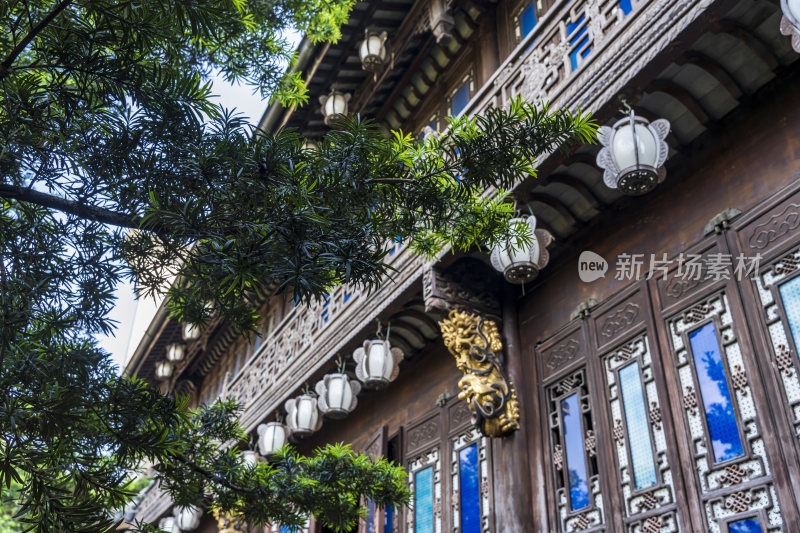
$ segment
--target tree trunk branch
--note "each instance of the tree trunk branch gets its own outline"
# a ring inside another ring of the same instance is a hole
[[[57,210],[67,214],[71,214],[87,220],[128,228],[136,229],[140,228],[138,216],[118,212],[69,200],[23,187],[0,184],[0,197],[31,203],[44,207]]]
[[[21,41],[16,45],[5,59],[0,64],[0,81],[13,71],[12,70],[13,63],[17,58],[33,40],[39,32],[55,19],[73,0],[63,0],[54,7],[52,11],[45,16],[35,27],[31,28]]]

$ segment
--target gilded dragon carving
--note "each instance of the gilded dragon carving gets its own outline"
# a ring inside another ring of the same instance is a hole
[[[246,525],[242,517],[234,515],[230,513],[223,513],[216,509],[214,516],[217,520],[218,524],[217,525],[220,533],[245,533],[246,529]]]
[[[464,311],[453,310],[439,323],[445,346],[455,358],[458,369],[465,374],[459,382],[459,399],[466,401],[473,414],[473,422],[487,437],[501,437],[519,429],[519,405],[516,392],[513,385],[508,379],[500,363],[498,354],[503,350],[497,323]]]

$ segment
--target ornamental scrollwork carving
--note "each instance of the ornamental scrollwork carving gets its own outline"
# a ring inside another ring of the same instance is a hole
[[[456,360],[457,368],[465,374],[459,382],[459,399],[466,401],[473,414],[473,422],[486,437],[501,437],[519,429],[519,405],[516,392],[501,366],[498,354],[503,350],[497,323],[491,320],[485,320],[477,315],[453,309],[447,317],[439,323],[443,336],[444,344]]]
[[[763,249],[771,243],[789,232],[800,227],[800,205],[792,203],[784,208],[781,212],[773,215],[766,221],[756,227],[753,231],[748,243],[751,248],[756,249]]]

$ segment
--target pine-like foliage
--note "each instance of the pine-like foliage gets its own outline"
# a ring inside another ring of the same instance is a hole
[[[244,466],[234,448],[219,445],[242,440],[234,404],[221,403],[192,412],[182,400],[163,396],[136,379],[122,378],[92,337],[114,330],[108,316],[117,282],[131,277],[143,292],[163,291],[177,275],[167,299],[178,318],[199,324],[209,312],[220,313],[244,330],[254,324],[256,306],[275,291],[291,291],[303,301],[319,297],[343,281],[374,288],[392,274],[384,261],[390,241],[399,237],[423,254],[488,245],[506,237],[527,238],[507,221],[514,211],[504,191],[535,170],[536,157],[553,149],[593,139],[594,125],[588,116],[515,102],[510,108],[452,122],[446,135],[419,140],[398,132],[388,134],[374,123],[354,117],[342,121],[311,149],[294,131],[254,132],[245,121],[212,103],[209,77],[216,73],[276,97],[288,105],[302,105],[306,99],[300,76],[282,74],[293,53],[281,34],[294,26],[316,41],[336,40],[354,0],[0,0],[0,486],[13,487],[19,521],[40,532],[113,530],[112,515],[134,496],[129,489],[130,469],[144,462],[159,465],[158,476],[178,504],[201,504],[209,494],[221,509],[241,514],[254,524],[273,519],[292,526],[309,514],[342,529],[356,522],[364,496],[383,506],[408,502],[402,469],[382,461],[374,463],[342,446],[330,446],[305,459],[288,450],[274,463]]]

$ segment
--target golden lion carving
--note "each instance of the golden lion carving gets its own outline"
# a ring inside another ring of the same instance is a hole
[[[459,398],[466,401],[473,414],[473,421],[479,427],[483,434],[489,437],[501,437],[519,429],[519,405],[515,389],[505,375],[497,355],[503,350],[497,323],[491,320],[484,320],[479,316],[464,311],[454,310],[449,313],[448,317],[439,323],[445,345],[450,353],[455,357],[457,366],[464,374],[459,383]]]

